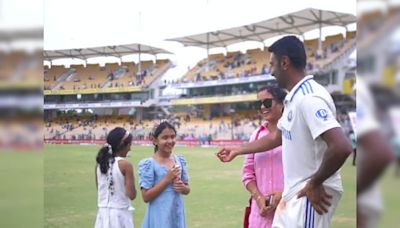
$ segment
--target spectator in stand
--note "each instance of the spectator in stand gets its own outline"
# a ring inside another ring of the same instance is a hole
[[[209,134],[207,140],[208,138],[208,145],[211,145],[212,140],[212,136],[213,135]]]

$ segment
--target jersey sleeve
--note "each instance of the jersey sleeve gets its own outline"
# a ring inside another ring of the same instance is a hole
[[[300,105],[300,110],[304,120],[309,129],[314,140],[318,137],[323,133],[329,130],[334,128],[341,127],[339,123],[338,123],[334,114],[334,111],[323,98],[316,96],[309,96],[302,101]]]

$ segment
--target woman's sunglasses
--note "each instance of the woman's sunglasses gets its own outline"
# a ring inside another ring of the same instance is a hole
[[[257,109],[261,108],[261,104],[262,105],[266,108],[270,108],[272,105],[272,100],[274,99],[268,98],[267,99],[261,100],[259,100],[255,102],[256,106],[256,108],[259,108]]]

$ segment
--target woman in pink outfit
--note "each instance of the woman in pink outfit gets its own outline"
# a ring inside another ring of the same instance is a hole
[[[251,210],[249,218],[249,228],[271,228],[276,206],[281,198],[281,194],[283,190],[283,175],[281,147],[278,147],[272,150],[254,154],[249,154],[245,157],[242,173],[242,182],[251,195]],[[256,106],[262,119],[263,123],[251,136],[250,141],[254,141],[277,130],[277,123],[282,114],[283,108],[283,101],[287,92],[277,87],[269,86],[260,89],[257,95],[258,100]]]

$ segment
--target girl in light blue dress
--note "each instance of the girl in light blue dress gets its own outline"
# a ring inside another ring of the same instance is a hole
[[[142,224],[142,228],[186,228],[183,195],[189,194],[190,190],[188,183],[188,179],[187,166],[186,162],[182,156],[171,154],[175,144],[176,130],[172,125],[165,121],[159,124],[153,133],[153,143],[155,146],[155,152],[153,156],[140,161],[138,167],[138,171],[140,179],[139,182],[143,199],[148,205],[146,213]]]

